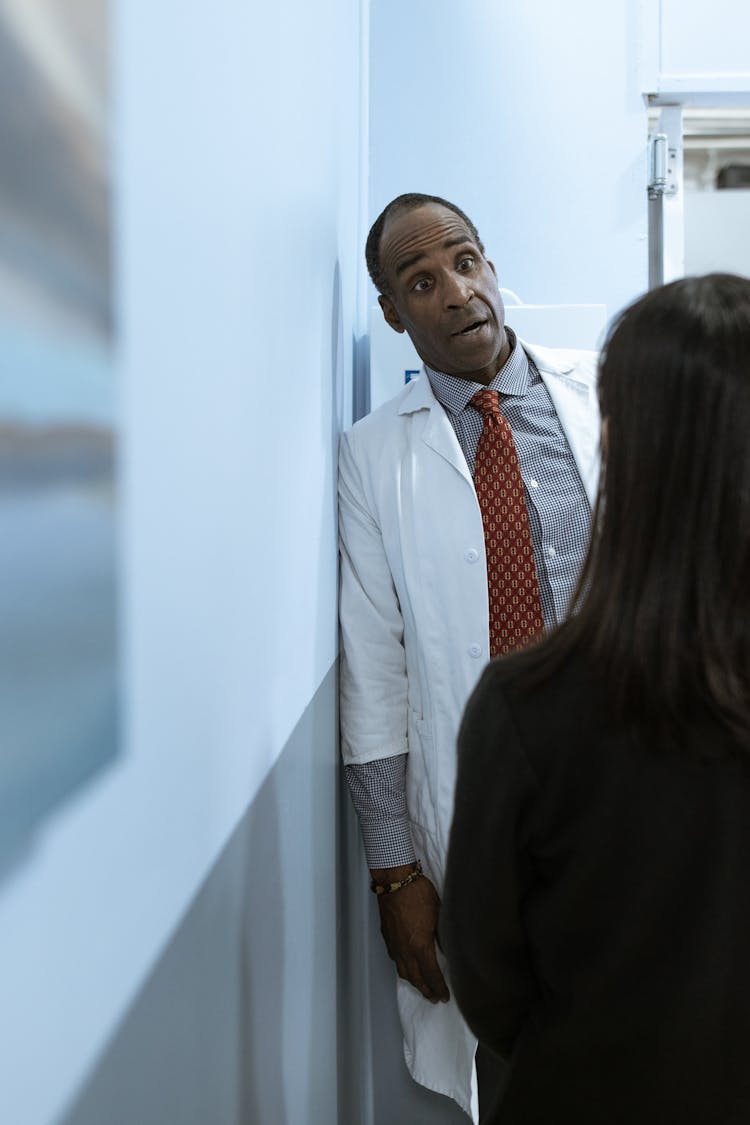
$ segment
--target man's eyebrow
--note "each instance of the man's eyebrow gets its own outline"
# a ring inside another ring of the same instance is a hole
[[[421,251],[411,257],[402,261],[396,268],[396,276],[398,276],[406,270],[418,262],[424,255]]]
[[[396,276],[398,276],[406,270],[407,270],[425,256],[423,252],[419,252],[411,257],[402,261],[396,268]],[[442,248],[447,249],[464,244],[473,246],[473,241],[470,236],[462,235],[448,240],[442,244]]]

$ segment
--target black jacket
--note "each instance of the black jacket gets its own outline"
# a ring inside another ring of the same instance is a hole
[[[507,1094],[492,1121],[506,1125],[750,1125],[750,768],[745,755],[720,728],[706,724],[677,748],[650,737],[627,735],[610,723],[593,671],[581,660],[571,660],[559,674],[532,690],[521,688],[512,661],[490,664],[467,707],[459,739],[459,769],[441,918],[442,941],[449,961],[452,988],[468,1022],[483,1043],[513,1062]]]

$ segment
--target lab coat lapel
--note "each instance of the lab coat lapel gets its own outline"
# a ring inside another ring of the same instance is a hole
[[[399,414],[410,414],[425,410],[429,410],[421,434],[421,439],[429,448],[442,457],[459,472],[473,488],[473,483],[467,463],[454,429],[446,412],[436,398],[425,372],[410,384],[408,393],[404,398],[399,409]]]
[[[595,388],[577,375],[575,359],[561,363],[556,361],[551,350],[532,347],[524,343],[524,348],[532,358],[549,393],[577,466],[590,503],[593,507],[597,495],[599,471],[599,416]]]

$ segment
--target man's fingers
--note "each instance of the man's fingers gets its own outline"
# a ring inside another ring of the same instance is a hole
[[[433,989],[424,979],[419,962],[411,960],[409,962],[397,961],[396,965],[399,976],[410,984],[415,988],[428,1000],[432,1002],[437,1002],[438,998],[435,994]]]
[[[437,961],[434,946],[426,951],[420,966],[422,977],[432,996],[438,1001],[448,1001],[450,994],[444,976]]]
[[[425,950],[421,957],[394,958],[399,976],[411,984],[427,999],[433,1002],[446,1002],[451,997],[443,975],[434,954],[434,950]]]
[[[414,987],[424,995],[426,995],[424,983],[416,963],[412,961],[408,963],[400,959],[396,961],[396,966],[399,977]]]

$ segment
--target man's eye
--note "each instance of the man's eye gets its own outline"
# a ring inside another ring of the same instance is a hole
[[[414,290],[418,292],[424,292],[428,290],[431,286],[430,280],[426,278],[423,278],[417,281],[413,287]]]
[[[458,268],[464,271],[472,269],[474,265],[474,257],[468,256],[461,259],[458,264]]]

